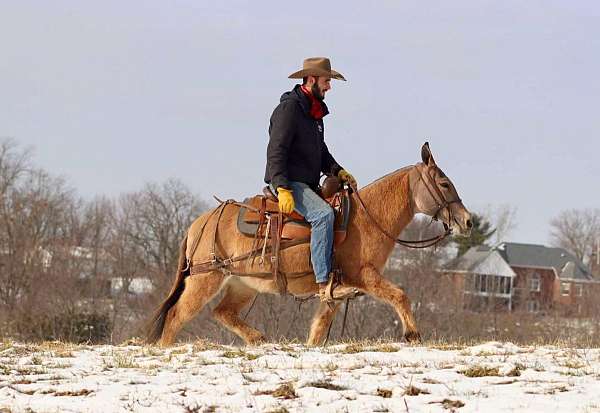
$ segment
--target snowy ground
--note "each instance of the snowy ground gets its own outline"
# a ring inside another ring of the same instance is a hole
[[[201,342],[165,349],[132,345],[122,346],[77,346],[60,343],[33,345],[0,342],[0,412],[111,412],[115,411],[170,412],[446,412],[600,412],[600,349],[570,349],[562,346],[519,347],[509,343],[492,342],[470,347],[449,345],[412,346],[392,343],[358,343],[317,348],[286,344],[241,348],[213,345]]]

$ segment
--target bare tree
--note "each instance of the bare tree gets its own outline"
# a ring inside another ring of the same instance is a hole
[[[494,245],[507,240],[508,235],[517,227],[516,219],[517,213],[517,209],[515,206],[508,204],[498,204],[496,205],[488,205],[481,211],[477,213],[487,220],[495,230],[493,237]]]
[[[0,279],[0,304],[4,304],[8,311],[17,308],[16,303],[32,291],[34,280],[40,278],[50,264],[53,251],[64,242],[67,234],[68,211],[72,210],[73,200],[71,192],[61,180],[50,177],[43,171],[29,170],[18,180],[5,187],[0,213],[0,224],[2,228],[0,240],[0,252],[2,256]]]
[[[517,208],[508,204],[502,204],[497,206],[492,210],[491,217],[492,223],[496,229],[495,236],[495,243],[497,244],[506,240],[508,236],[517,226],[516,222]]]
[[[127,237],[128,242],[135,246],[139,265],[147,270],[147,274],[155,285],[162,288],[170,284],[173,272],[177,264],[180,243],[192,221],[207,209],[207,205],[190,191],[180,180],[170,179],[162,184],[147,184],[141,191],[122,196],[119,202],[118,217],[121,221],[120,228]]]
[[[552,219],[550,223],[551,229],[551,237],[553,245],[564,248],[572,252],[578,258],[583,261],[588,261],[592,254],[597,241],[600,239],[600,208],[593,209],[572,209],[563,211],[556,217]]]

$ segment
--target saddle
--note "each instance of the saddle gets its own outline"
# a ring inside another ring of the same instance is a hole
[[[287,292],[287,279],[279,270],[279,258],[282,240],[286,240],[289,245],[305,243],[310,241],[311,226],[299,213],[283,214],[279,211],[278,200],[268,185],[263,190],[263,195],[258,195],[244,200],[238,213],[237,226],[239,231],[243,234],[254,238],[252,251],[258,252],[262,248],[262,258],[269,244],[271,271],[273,279],[277,285],[280,294],[284,296]],[[350,202],[348,190],[343,187],[338,177],[328,176],[317,193],[333,208],[335,214],[334,231],[334,249],[345,240],[349,220]]]
[[[267,226],[277,225],[275,218],[279,215],[278,199],[273,193],[268,185],[263,190],[263,195],[258,195],[245,199],[238,214],[237,225],[238,229],[242,234],[253,237],[259,237],[272,238],[273,234]],[[343,188],[337,177],[327,177],[317,193],[333,208],[335,214],[334,233],[334,246],[339,246],[345,241],[349,219],[350,205],[348,190]],[[288,240],[310,239],[311,228],[309,223],[298,212],[294,211],[290,214],[282,214],[282,220],[278,229],[281,239]]]

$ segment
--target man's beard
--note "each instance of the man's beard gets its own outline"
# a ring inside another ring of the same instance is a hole
[[[317,99],[317,100],[322,101],[324,100],[324,96],[319,88],[316,83],[312,85],[311,90],[312,95]]]

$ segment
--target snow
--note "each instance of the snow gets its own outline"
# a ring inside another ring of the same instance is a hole
[[[136,345],[110,346],[79,346],[60,343],[33,345],[0,342],[0,412],[104,412],[120,411],[153,412],[433,412],[600,412],[600,349],[578,349],[561,346],[518,346],[512,343],[490,342],[472,346],[430,344],[419,346],[396,343],[353,343],[322,347],[307,347],[296,344],[272,344],[241,348],[198,342],[165,349]]]

